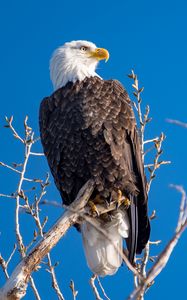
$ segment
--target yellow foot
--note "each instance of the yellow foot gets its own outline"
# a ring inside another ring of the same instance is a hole
[[[95,204],[92,200],[89,200],[88,203],[89,208],[90,206],[90,211],[92,216],[99,216],[99,211],[98,213],[97,206]]]
[[[120,190],[117,191],[116,207],[118,209],[121,205],[123,202],[123,198],[124,198],[122,194],[122,191]]]
[[[125,207],[125,209],[128,209],[130,207],[131,201],[126,197],[124,197],[123,204]]]
[[[116,208],[118,209],[121,205],[125,206],[125,209],[128,209],[131,203],[129,199],[127,197],[123,196],[122,192],[123,191],[119,190],[117,192],[117,199]]]

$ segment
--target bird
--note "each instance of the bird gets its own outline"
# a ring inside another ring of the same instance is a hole
[[[55,50],[50,61],[50,75],[54,90],[52,94],[41,101],[39,115],[39,123],[41,140],[46,157],[57,188],[60,193],[63,203],[68,206],[73,202],[82,186],[91,178],[94,183],[94,190],[89,201],[90,210],[97,226],[93,226],[88,220],[84,219],[78,227],[82,237],[84,250],[88,266],[92,272],[98,276],[114,275],[123,263],[122,255],[124,248],[125,240],[129,260],[133,265],[135,255],[141,253],[149,239],[150,233],[150,224],[148,214],[148,197],[146,189],[146,180],[143,163],[140,139],[132,103],[125,88],[118,80],[112,79],[105,80],[97,74],[96,69],[100,60],[109,60],[109,52],[104,48],[99,48],[92,42],[81,40],[66,42],[66,43]],[[114,209],[101,215],[97,214],[97,205],[101,204],[110,207],[111,203],[115,203]],[[98,228],[105,230],[105,236]]]

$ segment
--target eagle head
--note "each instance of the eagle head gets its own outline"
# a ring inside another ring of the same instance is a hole
[[[69,82],[74,82],[78,80],[80,81],[87,77],[96,76],[100,77],[95,71],[96,68],[99,61],[104,59],[107,61],[109,57],[109,53],[106,49],[102,48],[97,48],[95,44],[91,42],[79,40],[80,41],[74,41],[65,43],[64,45],[55,50],[50,61],[50,76],[55,90],[66,85],[68,81]]]

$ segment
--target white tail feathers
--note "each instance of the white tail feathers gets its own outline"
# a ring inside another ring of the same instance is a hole
[[[99,276],[113,275],[118,269],[122,263],[122,258],[120,254],[123,250],[123,238],[127,238],[129,233],[129,222],[127,212],[125,211],[118,210],[113,212],[112,220],[105,223],[103,220],[98,219],[94,219],[95,226],[86,221],[81,225],[81,229],[83,240],[85,254],[87,261],[89,267],[93,273]],[[96,229],[99,228],[105,231],[106,235]]]

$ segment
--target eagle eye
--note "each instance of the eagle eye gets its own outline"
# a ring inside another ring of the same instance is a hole
[[[81,46],[80,49],[82,51],[86,52],[88,49],[89,48],[85,46]]]

